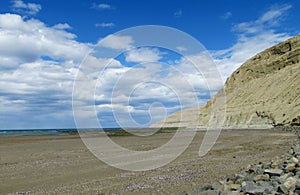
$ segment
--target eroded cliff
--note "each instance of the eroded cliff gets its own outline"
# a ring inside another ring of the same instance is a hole
[[[300,107],[300,35],[272,47],[256,55],[247,61],[235,71],[227,80],[224,87],[202,107],[189,109],[178,112],[171,115],[164,120],[158,123],[151,125],[155,127],[161,126],[166,127],[196,127],[200,128],[209,126],[211,121],[218,120],[218,124],[226,128],[266,128],[278,125],[299,125]],[[216,114],[221,112],[225,113],[217,117]],[[224,102],[218,100],[226,98]],[[226,103],[224,105],[217,105]]]

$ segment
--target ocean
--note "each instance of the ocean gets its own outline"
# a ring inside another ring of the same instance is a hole
[[[70,134],[72,132],[77,133],[77,130],[52,130],[48,129],[38,130],[34,129],[36,130],[0,130],[0,136],[27,136],[44,135],[59,135]]]
[[[0,136],[31,136],[48,135],[71,135],[78,134],[78,130],[76,129],[28,129],[26,130],[0,130]],[[95,131],[93,130],[99,131],[97,130],[104,131],[109,131],[114,132],[122,130],[121,128],[109,128],[105,129],[82,129],[79,131],[86,130],[90,130]]]

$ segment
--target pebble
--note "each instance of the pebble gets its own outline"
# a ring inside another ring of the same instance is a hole
[[[281,130],[288,131],[292,131],[296,133],[298,137],[298,142],[293,145],[286,153],[269,162],[261,162],[257,164],[250,165],[245,169],[236,174],[228,176],[227,178],[223,180],[207,186],[201,188],[197,193],[198,194],[214,195],[218,194],[223,195],[229,195],[250,194],[254,195],[273,194],[300,194],[300,127],[285,127]]]

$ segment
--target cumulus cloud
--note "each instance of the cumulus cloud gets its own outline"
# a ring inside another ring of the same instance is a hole
[[[155,51],[156,55],[152,57],[153,53],[149,54],[150,57],[141,59],[139,56],[135,56],[131,62],[143,63],[128,67],[118,61],[113,59],[104,60],[90,55],[83,64],[84,66],[79,71],[83,73],[78,82],[79,87],[76,87],[76,100],[80,109],[86,111],[79,116],[86,124],[94,110],[93,104],[95,103],[95,109],[99,116],[100,123],[107,124],[108,120],[112,124],[118,124],[122,126],[134,126],[145,127],[152,122],[156,122],[163,119],[166,115],[164,114],[170,114],[183,108],[193,107],[205,102],[210,95],[205,80],[200,73],[196,74],[197,69],[194,68],[192,64],[182,60],[176,64],[166,64],[158,62],[160,54],[158,48],[138,48],[136,51],[139,55]],[[205,96],[205,99],[197,100],[198,96]],[[123,53],[125,60],[129,53]],[[157,113],[150,117],[149,112],[152,114]],[[109,63],[108,60],[112,60],[113,63]],[[200,57],[197,57],[198,62]]]
[[[143,127],[150,125],[148,121],[155,122],[163,119],[166,114],[170,114],[183,108],[188,108],[198,106],[205,103],[212,93],[221,87],[222,82],[215,80],[215,74],[210,74],[211,70],[208,57],[202,54],[195,56],[189,56],[190,61],[183,59],[172,64],[167,64],[156,62],[160,59],[157,57],[150,58],[155,62],[150,62],[144,57],[142,61],[139,57],[133,58],[135,63],[143,62],[142,64],[138,64],[131,67],[127,67],[123,65],[103,68],[100,74],[96,75],[98,80],[94,83],[91,78],[88,85],[90,89],[96,89],[95,92],[90,92],[90,94],[95,94],[96,108],[97,112],[103,117],[99,119],[100,121],[107,120],[107,117],[115,115],[118,119],[119,125],[128,126],[133,125]],[[139,48],[137,52],[144,55],[144,52],[153,52],[154,48]],[[191,61],[194,63],[206,64],[200,71]],[[150,118],[149,112],[158,114]],[[81,86],[85,88],[88,83],[83,82]],[[216,84],[208,86],[207,81]],[[82,91],[79,87],[79,95],[83,95]],[[81,106],[89,107],[91,105],[82,104]],[[124,53],[123,55],[128,57],[128,53]],[[139,123],[133,122],[138,119]],[[131,115],[135,116],[133,121]],[[159,53],[157,48],[155,52]],[[90,62],[83,64],[92,64]],[[81,97],[80,99],[89,99]],[[79,117],[85,117],[83,114]],[[160,114],[155,112],[161,111]],[[154,103],[156,106],[152,106]]]
[[[1,30],[0,35],[0,57],[2,62],[1,67],[14,68],[23,63],[33,62],[44,56],[48,56],[50,58],[58,60],[65,59],[74,60],[78,62],[82,59],[89,49],[87,44],[80,43],[75,40],[76,35],[64,30],[70,28],[68,24],[59,24],[52,27],[48,27],[43,23],[35,19],[25,20],[21,16],[13,14],[0,14],[0,26]]]
[[[43,7],[39,4],[33,3],[26,3],[21,0],[14,0],[12,1],[13,3],[12,7],[14,11],[19,13],[24,14],[34,15],[38,13],[42,8]]]
[[[72,28],[69,24],[65,23],[60,23],[53,26],[54,29],[63,30],[72,29]]]
[[[4,120],[0,120],[1,126],[5,128],[49,128],[49,124],[52,127],[65,127],[68,125],[72,125],[71,99],[70,95],[72,91],[74,72],[68,62],[64,63],[47,62],[39,60],[35,62],[22,64],[14,71],[6,71],[0,70],[0,96],[4,98],[1,102],[1,108],[0,115],[6,118]]]
[[[131,47],[134,42],[131,36],[126,36],[114,35],[110,35],[105,38],[100,40],[98,44],[101,46],[113,49],[127,49]]]
[[[63,64],[49,61],[47,62],[40,60],[35,62],[22,64],[13,72],[9,71],[1,71],[0,86],[1,92],[4,93],[25,94],[36,93],[40,91],[44,91],[46,86],[48,90],[54,89],[59,91],[63,91],[66,93],[70,92],[69,88],[72,84],[73,75],[72,68],[73,64],[69,64],[65,63]],[[68,91],[64,90],[68,89]]]
[[[126,55],[126,61],[129,62],[136,62],[140,63],[147,62],[155,62],[159,61],[162,57],[161,55],[162,55],[160,51],[159,50],[154,48],[154,49],[142,47],[142,48],[133,49],[127,52]]]
[[[180,73],[184,75],[188,82],[193,86],[194,90],[200,93],[211,93],[213,94],[219,90],[223,85],[221,77],[222,75],[218,73],[218,68],[211,57],[206,53],[199,53],[201,54],[185,56],[181,59],[178,64],[178,69]]]
[[[1,108],[0,113],[1,117],[0,124],[2,128],[39,128],[60,127],[73,126],[72,112],[71,107],[71,99],[73,80],[77,72],[79,65],[83,58],[90,51],[90,45],[77,42],[75,35],[67,31],[71,27],[67,24],[59,24],[49,27],[39,20],[33,19],[26,20],[19,15],[13,14],[0,14],[0,82],[0,94]]]
[[[154,47],[135,47],[135,40],[133,36],[115,35],[111,35],[99,41],[99,45],[92,53],[83,63],[86,67],[80,70],[81,77],[78,83],[80,87],[76,87],[78,98],[76,101],[83,111],[79,116],[86,125],[91,117],[91,113],[94,113],[94,108],[99,116],[100,123],[115,125],[144,127],[150,125],[149,121],[156,122],[163,119],[165,116],[181,109],[193,107],[201,105],[205,103],[212,93],[215,93],[223,83],[214,78],[216,76],[211,69],[212,61],[205,52],[191,56],[186,56],[188,60],[179,56],[175,57],[176,54],[169,51]],[[103,59],[103,47],[116,51],[125,49],[126,51],[118,56],[117,66],[111,64]],[[181,46],[176,49],[188,50]],[[206,82],[215,83],[208,86]],[[155,117],[149,115],[155,113]],[[92,106],[95,102],[95,107]],[[166,59],[169,61],[162,61]],[[167,58],[168,56],[172,59]]]

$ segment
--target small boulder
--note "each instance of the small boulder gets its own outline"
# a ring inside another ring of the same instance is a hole
[[[268,174],[264,174],[266,175],[256,175],[253,179],[253,181],[257,182],[260,181],[269,181],[270,178]]]
[[[242,188],[241,188],[243,193],[246,194],[261,195],[263,195],[265,190],[263,186],[259,186],[254,183],[255,182],[250,181],[246,181],[242,183]]]
[[[294,191],[296,185],[297,179],[293,177],[289,177],[283,184],[284,186],[290,190],[293,190]]]

